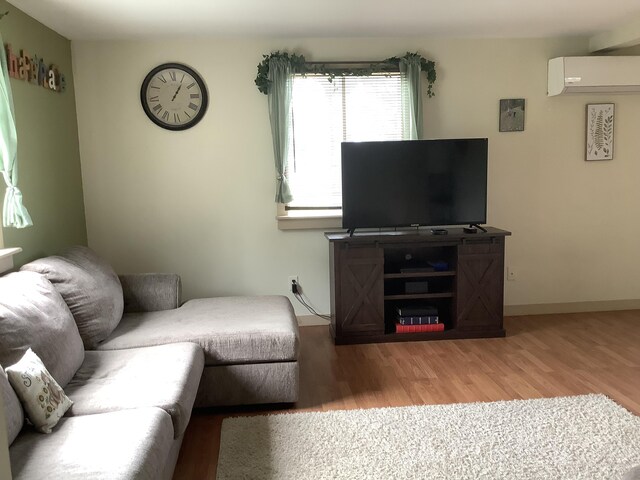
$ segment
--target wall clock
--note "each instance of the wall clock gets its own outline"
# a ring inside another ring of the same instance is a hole
[[[142,106],[147,116],[157,125],[168,130],[184,130],[194,126],[201,120],[206,111],[208,103],[208,96],[205,84],[200,75],[188,66],[177,63],[166,63],[156,67],[147,74],[141,86],[140,97]]]

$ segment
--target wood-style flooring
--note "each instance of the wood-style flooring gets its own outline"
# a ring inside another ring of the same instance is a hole
[[[640,311],[624,311],[513,317],[505,319],[507,338],[333,346],[327,327],[301,327],[300,398],[298,404],[277,410],[272,407],[195,410],[187,429],[174,477],[181,480],[215,479],[221,423],[225,417],[287,411],[308,411],[519,399],[525,399],[593,393],[604,393],[635,414],[640,416]]]

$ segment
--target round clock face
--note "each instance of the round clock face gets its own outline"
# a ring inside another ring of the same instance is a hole
[[[150,71],[145,78],[142,85],[140,95],[143,108],[148,117],[160,127],[171,130],[183,130],[191,127],[198,123],[204,115],[208,104],[208,97],[206,87],[201,77],[192,69],[184,65],[176,63],[168,63],[159,66]]]

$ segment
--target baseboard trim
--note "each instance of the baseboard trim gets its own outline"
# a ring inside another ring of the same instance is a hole
[[[504,305],[504,316],[515,316],[549,314],[574,313],[605,311],[628,310],[640,309],[640,299],[631,299],[627,300],[594,301],[540,304],[512,305]]]
[[[297,316],[298,326],[324,326],[329,325],[330,322],[328,320],[318,317],[314,315],[301,315]]]

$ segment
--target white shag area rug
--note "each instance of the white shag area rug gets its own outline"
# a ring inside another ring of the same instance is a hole
[[[217,480],[259,479],[263,480],[346,479],[474,479],[533,479],[572,480],[621,479],[626,472],[640,463],[640,419],[603,395],[586,395],[546,399],[319,412],[231,418],[223,420]]]

